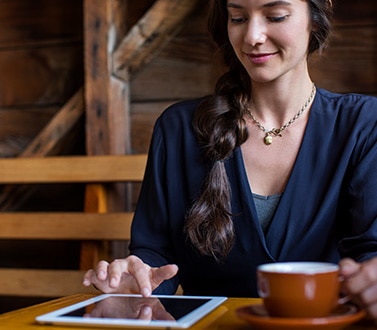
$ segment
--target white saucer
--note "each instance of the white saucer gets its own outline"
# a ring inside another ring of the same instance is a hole
[[[350,324],[360,320],[366,315],[365,311],[359,310],[355,306],[349,304],[339,305],[328,317],[318,318],[291,318],[269,317],[263,305],[251,305],[238,308],[236,311],[237,316],[248,322],[257,329],[264,330],[290,330],[294,329],[305,330],[310,330],[319,328],[322,330],[334,330],[341,329]]]

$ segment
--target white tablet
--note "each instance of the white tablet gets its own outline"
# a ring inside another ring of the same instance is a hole
[[[200,296],[159,295],[155,295],[145,298],[140,295],[122,294],[103,294],[75,304],[37,317],[36,322],[44,324],[69,325],[88,327],[130,327],[173,328],[188,328],[218,306],[228,298],[224,297]],[[143,315],[143,310],[147,305],[152,311],[152,319],[146,319]]]

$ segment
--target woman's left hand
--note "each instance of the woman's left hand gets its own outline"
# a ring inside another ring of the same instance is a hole
[[[358,263],[353,260],[348,258],[341,260],[339,264],[340,268],[340,275],[344,278],[343,287],[343,292],[350,297],[352,301],[360,307],[365,309],[368,314],[368,316],[377,322],[377,257],[364,262]]]

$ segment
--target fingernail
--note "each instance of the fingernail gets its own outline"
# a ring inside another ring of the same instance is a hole
[[[341,268],[340,267],[341,276],[343,277],[343,281],[345,280],[348,275],[352,274],[354,270],[352,266],[353,265],[347,264],[343,264]]]
[[[141,294],[145,297],[149,296],[151,293],[149,289],[145,288],[143,290],[142,288]]]
[[[152,312],[152,310],[150,306],[143,306],[142,310],[141,311],[142,315],[145,316],[149,316]]]

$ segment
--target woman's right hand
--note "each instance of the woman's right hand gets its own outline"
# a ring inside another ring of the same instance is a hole
[[[95,269],[91,269],[86,272],[83,278],[83,285],[88,286],[92,285],[104,293],[134,293],[141,294],[145,297],[150,296],[153,290],[159,286],[162,282],[175,276],[178,271],[178,267],[173,264],[166,265],[158,268],[149,266],[136,256],[131,255],[124,259],[117,259],[109,263],[105,261],[100,261]]]

